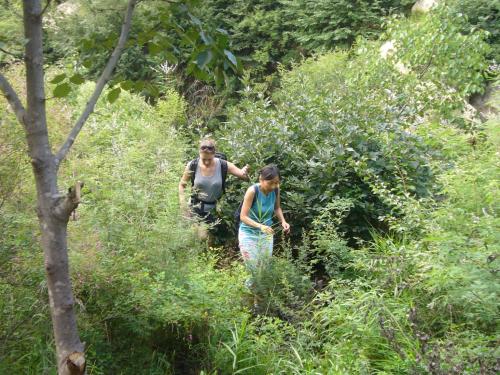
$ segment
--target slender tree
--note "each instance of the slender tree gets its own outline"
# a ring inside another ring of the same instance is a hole
[[[67,245],[67,225],[71,214],[79,204],[81,183],[78,183],[65,194],[61,194],[58,188],[58,170],[85,122],[94,109],[96,103],[111,75],[118,61],[128,36],[136,0],[129,0],[127,6],[119,40],[108,62],[97,83],[94,91],[85,108],[64,143],[56,154],[52,154],[47,125],[43,61],[42,19],[44,11],[41,0],[23,0],[23,17],[25,37],[27,41],[25,47],[26,85],[26,108],[5,77],[0,74],[0,87],[24,129],[36,185],[37,197],[37,213],[41,230],[41,244],[43,249],[51,315],[56,348],[58,373],[62,375],[75,374],[84,374],[86,365],[83,344],[79,338],[74,307],[74,300],[69,271]]]
[[[66,139],[55,155],[52,151],[47,126],[43,60],[42,17],[52,0],[47,0],[44,8],[41,0],[23,0],[23,22],[26,42],[24,56],[26,71],[26,107],[5,76],[0,73],[0,88],[24,129],[36,185],[37,197],[37,212],[41,233],[41,244],[43,249],[51,315],[56,348],[58,375],[84,374],[86,365],[83,342],[79,338],[74,307],[74,301],[69,270],[67,244],[67,226],[71,213],[79,206],[82,183],[78,183],[66,193],[61,193],[58,187],[58,173],[60,165],[66,157],[87,119],[92,113],[103,90],[110,79],[128,39],[135,7],[139,0],[128,0],[118,42],[96,84],[94,91]],[[226,32],[222,29],[221,38],[207,38],[202,22],[186,10],[188,5],[196,0],[185,0],[171,3],[180,6],[198,34],[199,40],[193,41],[193,50],[188,64],[193,75],[208,77],[212,71],[216,84],[227,78],[226,71],[238,72],[240,65],[236,58],[229,50]],[[179,37],[192,31],[177,27]]]

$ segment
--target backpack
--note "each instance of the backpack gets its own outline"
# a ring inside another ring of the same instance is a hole
[[[233,215],[235,228],[236,232],[238,233],[241,220],[240,219],[243,202],[243,200],[242,200],[239,205],[237,209],[235,211]],[[257,198],[259,193],[259,189],[257,188],[257,184],[254,184],[253,186],[255,194],[254,195],[251,207],[254,204]],[[276,188],[274,191],[276,195],[277,197],[279,193],[279,188]]]
[[[227,162],[227,158],[225,154],[220,152],[215,152],[215,157],[220,159],[221,174],[222,180],[222,193],[225,193],[225,188],[227,176],[228,166]],[[194,186],[195,176],[199,160],[199,157],[195,158],[197,159],[193,159],[190,163],[191,181],[191,186]]]

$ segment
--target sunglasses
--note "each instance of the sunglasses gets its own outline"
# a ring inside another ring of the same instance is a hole
[[[207,151],[211,152],[215,151],[215,147],[211,145],[202,145],[201,147],[200,145],[200,150],[203,151]]]

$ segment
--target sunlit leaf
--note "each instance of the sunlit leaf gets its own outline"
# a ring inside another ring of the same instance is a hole
[[[134,83],[135,89],[136,91],[140,91],[144,89],[145,84],[144,81],[137,81]]]
[[[155,43],[149,43],[148,45],[148,49],[151,54],[154,55],[160,53],[163,49],[159,44]]]
[[[230,60],[232,64],[236,66],[237,65],[237,61],[236,58],[233,53],[228,50],[227,51],[225,48],[224,53],[229,60]]]
[[[67,78],[65,77],[67,77],[65,73],[61,73],[63,74],[56,75],[51,81],[51,83],[56,84],[60,83],[61,82]]]
[[[89,69],[93,65],[93,61],[91,59],[87,59],[83,61],[82,64],[85,68]]]
[[[127,91],[131,90],[134,86],[134,82],[130,81],[131,80],[122,81],[120,85],[123,90],[127,90]]]
[[[66,82],[59,85],[53,90],[53,96],[56,97],[60,98],[65,97],[70,93],[71,89],[70,84]]]
[[[108,93],[107,98],[108,102],[110,103],[114,103],[118,98],[121,92],[121,89],[122,88],[118,87],[113,89]]]
[[[70,77],[70,82],[74,84],[80,85],[80,84],[84,83],[85,80],[84,77],[80,74],[77,73]]]

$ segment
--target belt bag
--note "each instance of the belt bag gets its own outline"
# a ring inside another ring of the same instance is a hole
[[[199,210],[202,212],[206,212],[205,210],[205,206],[208,205],[214,206],[213,207],[214,209],[218,201],[214,201],[210,202],[200,200],[192,197],[191,200],[191,205],[196,208],[200,207],[199,208]]]

